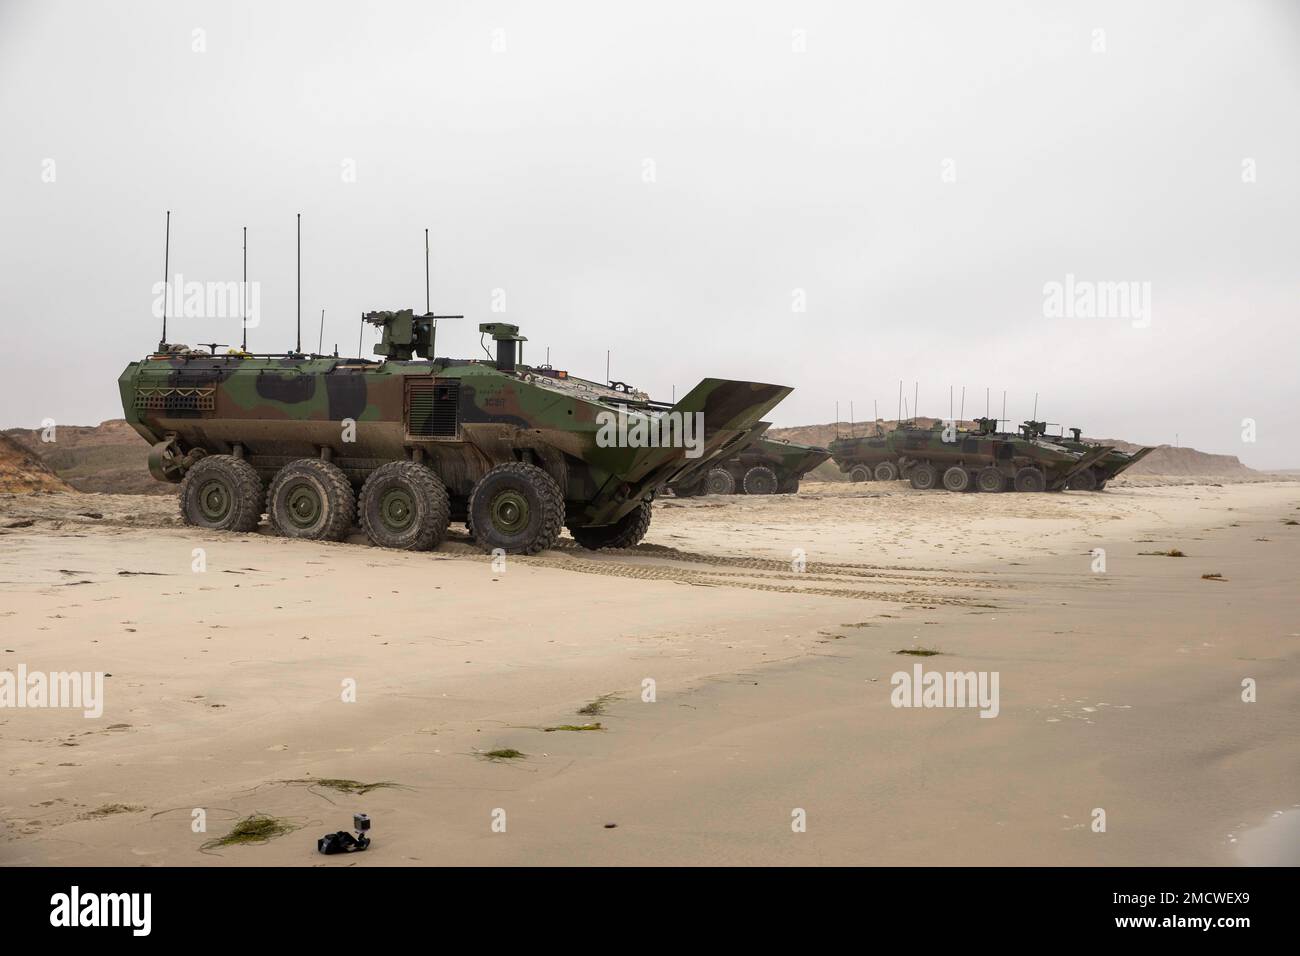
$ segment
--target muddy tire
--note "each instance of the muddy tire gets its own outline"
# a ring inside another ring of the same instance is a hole
[[[971,483],[970,473],[962,466],[952,466],[945,470],[942,476],[942,482],[945,489],[951,492],[965,492]]]
[[[289,463],[276,474],[267,493],[267,511],[273,528],[283,536],[296,539],[338,541],[349,533],[356,521],[356,496],[345,474],[336,466],[320,459],[303,458]]]
[[[874,476],[872,470],[864,465],[858,465],[851,469],[849,476],[851,481],[859,483],[873,480]]]
[[[767,466],[757,465],[748,469],[743,477],[742,486],[746,495],[766,495],[775,494],[779,483],[775,472]]]
[[[926,462],[922,462],[912,467],[910,471],[910,482],[913,489],[920,490],[930,490],[936,487],[939,477],[936,467]]]
[[[735,493],[736,485],[734,477],[727,471],[721,468],[714,468],[709,471],[704,480],[704,492],[709,495],[730,495]]]
[[[392,461],[373,471],[363,485],[358,503],[358,514],[361,527],[371,542],[380,547],[403,550],[422,551],[435,548],[445,537],[450,518],[450,506],[448,492],[442,480],[427,466],[411,461]]]
[[[569,531],[577,543],[589,550],[632,548],[643,539],[651,523],[652,506],[650,501],[643,501],[633,510],[611,525],[588,527],[569,526]]]
[[[1066,486],[1070,490],[1093,491],[1098,490],[1098,480],[1096,474],[1092,469],[1088,468],[1072,476],[1069,480]]]
[[[495,466],[474,485],[468,505],[468,525],[475,540],[482,549],[489,552],[499,549],[511,554],[533,554],[552,547],[558,538],[565,516],[564,495],[555,479],[536,465],[518,462]]]
[[[1032,466],[1024,466],[1017,471],[1014,478],[1014,487],[1017,492],[1039,493],[1046,490],[1046,480],[1042,470]]]
[[[996,467],[986,466],[977,473],[974,485],[980,493],[999,493],[1006,490],[1006,478]]]
[[[229,455],[213,455],[202,458],[186,472],[179,489],[178,498],[181,516],[184,523],[209,530],[239,532],[250,532],[256,529],[263,512],[264,491],[262,481],[248,462]]]
[[[876,481],[893,481],[897,480],[899,476],[897,466],[892,462],[883,462],[875,466],[873,474]]]

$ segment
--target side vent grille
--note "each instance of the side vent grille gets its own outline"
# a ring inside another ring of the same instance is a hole
[[[213,411],[215,407],[215,387],[137,387],[133,406],[138,410],[159,411]]]
[[[430,379],[407,379],[407,434],[414,438],[457,437],[459,424],[459,381],[441,382]]]

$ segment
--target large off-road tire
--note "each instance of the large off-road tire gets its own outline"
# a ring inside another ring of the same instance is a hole
[[[1027,492],[1038,493],[1046,490],[1046,479],[1041,469],[1033,466],[1024,466],[1017,471],[1014,478],[1014,487],[1017,492]]]
[[[1108,479],[1103,479],[1098,482],[1095,491],[1102,491],[1106,486]]]
[[[986,466],[976,474],[975,485],[979,492],[986,493],[999,493],[1006,490],[1006,478],[1000,470],[993,466]]]
[[[650,501],[642,501],[638,506],[613,524],[603,526],[579,527],[570,525],[569,530],[575,540],[583,547],[590,550],[596,550],[610,548],[617,549],[633,547],[642,540],[650,525],[652,513],[652,505]]]
[[[345,474],[337,466],[320,459],[302,458],[285,465],[272,480],[267,496],[267,511],[272,525],[279,534],[295,539],[339,541],[350,532],[356,520],[356,496]]]
[[[779,483],[775,472],[770,468],[763,465],[757,465],[748,469],[745,473],[742,480],[742,486],[746,495],[766,495],[775,494]]]
[[[873,474],[876,481],[892,481],[897,480],[899,476],[897,465],[893,462],[883,462],[875,466]]]
[[[724,468],[714,468],[709,471],[704,480],[704,490],[707,495],[730,495],[735,493],[736,489],[735,478]]]
[[[778,494],[797,494],[800,486],[800,479],[796,477],[794,478],[788,478],[782,482],[778,490]]]
[[[501,549],[510,554],[532,554],[554,546],[566,517],[563,491],[553,477],[541,468],[528,463],[512,462],[493,467],[473,486],[468,505],[468,524],[477,544],[486,551]]]
[[[929,490],[935,488],[939,480],[939,476],[936,468],[928,462],[921,462],[911,468],[910,473],[910,483],[913,488],[919,490]]]
[[[963,466],[952,466],[945,470],[942,476],[942,482],[945,489],[952,492],[964,492],[969,486],[971,481],[969,472]]]
[[[211,530],[239,532],[254,531],[262,517],[263,483],[254,469],[247,461],[228,455],[204,456],[186,472],[179,489],[178,498],[182,520],[187,524]]]
[[[358,516],[362,528],[371,542],[379,547],[418,551],[429,550],[437,546],[445,536],[450,518],[450,504],[447,489],[438,475],[425,465],[411,461],[392,461],[375,470],[365,481],[358,502]]]
[[[874,475],[871,469],[865,465],[859,465],[852,468],[849,473],[850,481],[859,483],[873,480]]]
[[[1096,474],[1090,467],[1070,477],[1067,483],[1066,487],[1071,490],[1092,491],[1097,490],[1098,484],[1098,479]]]

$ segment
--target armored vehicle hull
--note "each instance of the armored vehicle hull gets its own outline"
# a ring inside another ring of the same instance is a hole
[[[950,491],[1063,491],[1071,477],[1101,461],[1112,449],[1108,447],[1090,447],[1079,452],[1034,436],[1024,437],[996,431],[996,423],[989,419],[979,419],[975,429],[954,429],[939,423],[927,429],[904,423],[890,432],[867,438],[837,439],[830,448],[841,469],[856,480],[866,480],[868,468],[876,480],[907,478],[916,489],[943,488]]]
[[[1132,466],[1154,451],[1154,447],[1143,447],[1131,453],[1112,448],[1109,453],[1089,468],[1081,470],[1070,478],[1067,487],[1073,490],[1103,490],[1109,480]],[[1044,438],[1051,442],[1081,453],[1099,446],[1095,443],[1082,441],[1080,428],[1071,428],[1069,437],[1065,435],[1047,436],[1047,422],[1027,421],[1022,426],[1022,433]]]
[[[251,531],[265,510],[277,532],[293,537],[339,540],[358,522],[374,544],[413,549],[434,547],[451,521],[464,521],[482,548],[528,554],[552,545],[564,525],[584,547],[627,547],[645,535],[654,493],[674,477],[708,462],[743,440],[791,389],[762,383],[706,379],[673,407],[652,402],[643,393],[610,387],[515,362],[516,328],[484,324],[499,342],[496,362],[419,358],[423,317],[408,312],[367,316],[385,329],[384,362],[316,356],[213,355],[172,347],[129,365],[118,381],[126,419],[153,446],[149,468],[158,479],[180,483],[182,516],[191,524],[218,530]]]
[[[801,478],[830,457],[828,449],[760,436],[725,460],[717,460],[704,470],[702,477],[697,471],[684,481],[673,482],[669,487],[677,496],[686,497],[704,494],[796,494]]]

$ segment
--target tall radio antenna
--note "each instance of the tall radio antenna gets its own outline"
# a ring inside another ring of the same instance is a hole
[[[167,302],[170,290],[169,275],[169,248],[170,226],[170,210],[166,214],[165,249],[164,276],[164,285],[162,327],[162,335],[159,346],[159,351],[163,351],[167,343]]]
[[[297,216],[297,334],[296,353],[301,354],[301,232],[301,212]]]
[[[247,287],[247,227],[243,226],[243,285],[241,291],[241,326],[242,332],[241,351],[247,351],[247,328],[246,319],[248,292]]]

